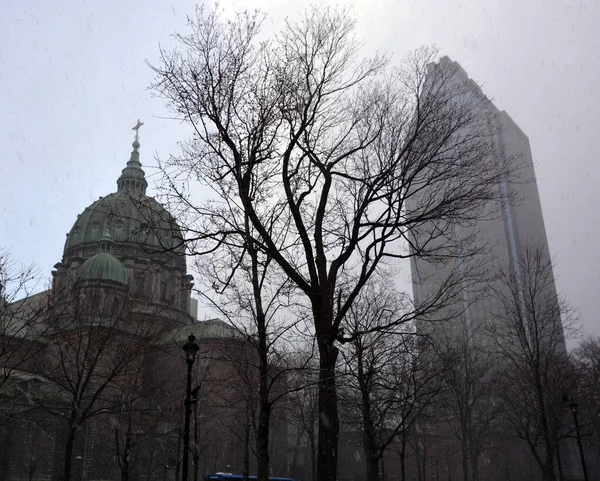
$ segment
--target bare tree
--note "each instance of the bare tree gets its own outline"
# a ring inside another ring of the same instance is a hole
[[[296,438],[294,444],[294,451],[291,470],[292,477],[306,479],[305,470],[301,469],[299,458],[303,458],[307,450],[310,463],[310,481],[317,481],[317,453],[319,413],[318,394],[319,370],[315,357],[315,346],[306,342],[298,353],[298,365],[305,368],[297,370],[294,374],[296,378],[294,384],[303,388],[291,392],[287,400],[288,412],[286,419],[295,429]]]
[[[564,422],[563,393],[571,390],[575,377],[566,352],[565,335],[573,334],[575,327],[574,313],[565,300],[556,295],[551,260],[543,244],[530,243],[522,246],[522,256],[502,272],[498,283],[492,286],[493,295],[500,303],[490,327],[491,337],[504,370],[500,392],[503,396],[507,417],[519,438],[525,441],[540,470],[542,478],[549,481],[557,479],[555,465],[558,449],[559,435]]]
[[[307,382],[314,387],[314,383],[306,377],[305,372],[314,359],[310,356],[301,356],[291,348],[290,338],[285,345],[281,336],[296,324],[292,323],[280,330],[271,332],[267,339],[267,356],[265,360],[260,359],[259,335],[249,336],[245,343],[245,349],[239,350],[237,354],[230,350],[222,356],[221,361],[233,365],[232,376],[228,379],[222,379],[227,388],[222,392],[228,396],[220,401],[225,405],[230,405],[245,413],[241,416],[244,429],[243,433],[231,428],[231,432],[244,444],[244,470],[242,474],[246,476],[250,474],[250,455],[255,456],[258,473],[268,478],[273,472],[273,460],[278,461],[279,468],[287,465],[278,457],[273,458],[271,445],[275,448],[280,447],[271,443],[272,436],[281,430],[288,417],[282,412],[288,410],[290,397],[307,388]],[[251,434],[255,435],[255,447],[249,444]],[[262,364],[267,368],[263,373]]]
[[[36,370],[41,373],[49,387],[44,397],[37,400],[48,412],[63,420],[66,426],[66,433],[62,466],[59,479],[67,481],[71,478],[73,450],[77,433],[87,420],[114,412],[120,405],[120,394],[132,381],[138,371],[136,364],[142,362],[144,352],[153,336],[157,333],[157,327],[131,316],[127,296],[123,293],[117,297],[102,295],[101,290],[88,289],[87,293],[76,289],[59,297],[48,317],[55,318],[44,336],[48,344],[45,357],[40,360]]]
[[[245,390],[243,403],[247,404],[246,435],[249,435],[250,415],[257,411],[257,422],[252,424],[255,429],[257,468],[258,480],[267,481],[269,476],[269,443],[271,416],[274,406],[286,393],[283,380],[289,369],[297,369],[297,365],[288,367],[282,350],[276,348],[282,343],[297,323],[284,313],[290,309],[293,284],[279,270],[272,257],[259,250],[253,241],[253,228],[247,216],[237,231],[245,233],[240,237],[244,244],[242,249],[229,245],[220,250],[220,256],[200,257],[196,265],[202,279],[210,280],[207,291],[198,291],[214,309],[222,315],[247,339],[248,345],[254,348],[256,356],[247,356],[241,363],[234,359],[229,360],[236,363]],[[236,212],[231,208],[231,220],[235,222]],[[257,409],[249,407],[256,404]],[[231,271],[231,265],[237,266]]]
[[[496,391],[496,379],[497,375],[496,364],[497,360],[482,338],[483,330],[482,326],[472,327],[460,323],[446,333],[438,348],[443,373],[442,378],[443,387],[439,402],[438,420],[447,425],[460,446],[462,472],[464,481],[479,481],[479,460],[483,451],[490,448],[490,440],[502,416],[502,403]]]
[[[600,336],[589,335],[581,341],[573,356],[579,374],[576,392],[567,394],[579,401],[580,411],[579,412],[582,435],[593,449],[586,455],[589,471],[594,473],[594,461],[597,473],[600,464],[600,385],[598,381],[600,377]]]
[[[193,139],[185,145],[183,154],[163,164],[165,195],[173,213],[185,213],[183,232],[193,254],[214,254],[225,246],[245,249],[248,231],[239,231],[246,217],[252,226],[252,245],[269,255],[309,304],[320,357],[318,477],[322,481],[335,481],[339,430],[335,374],[340,324],[382,259],[421,257],[441,264],[459,256],[453,233],[455,224],[471,224],[503,195],[496,186],[507,179],[510,162],[500,163],[493,159],[488,131],[483,128],[478,90],[455,82],[451,66],[428,67],[436,52],[421,50],[408,57],[400,69],[389,73],[385,58],[360,59],[358,42],[354,38],[354,21],[344,12],[312,9],[296,21],[287,21],[273,40],[260,40],[261,17],[257,14],[242,14],[227,22],[216,13],[206,14],[200,9],[191,21],[189,34],[177,35],[181,48],[172,52],[162,52],[162,61],[153,68],[156,75],[153,89],[168,101],[173,113],[193,127]],[[194,198],[193,183],[199,181],[213,190],[213,197],[206,202]],[[437,293],[417,307],[424,310],[448,294],[444,284]],[[460,255],[469,256],[469,246],[462,243]]]
[[[31,360],[43,347],[42,338],[45,326],[44,321],[48,306],[48,297],[46,291],[36,295],[30,295],[37,285],[38,277],[37,270],[32,266],[26,267],[18,265],[7,250],[0,250],[0,393],[7,382],[11,381],[11,376],[22,369],[27,369]]]
[[[19,473],[29,481],[36,479],[44,475],[43,470],[47,461],[48,453],[44,451],[47,444],[52,444],[54,440],[52,434],[42,422],[30,411],[23,413],[15,421],[14,428],[18,434],[11,440],[14,445],[11,454],[11,460],[14,467],[14,474]]]
[[[342,370],[345,376],[345,407],[354,412],[355,422],[361,432],[366,459],[366,481],[377,481],[379,477],[379,465],[386,451],[400,438],[401,480],[406,479],[406,457],[408,432],[424,409],[433,401],[439,391],[439,371],[432,368],[432,352],[426,340],[414,334],[412,325],[400,320],[413,311],[411,303],[397,292],[389,282],[380,279],[365,288],[349,311],[344,322],[345,331],[352,333],[364,332],[369,334],[351,336],[347,348],[341,350],[345,362]]]
[[[144,461],[140,455],[140,450],[148,452],[153,445],[153,438],[158,430],[158,426],[165,417],[156,407],[153,402],[156,391],[153,387],[144,382],[144,371],[147,367],[146,362],[136,362],[128,370],[126,383],[120,382],[111,384],[111,405],[107,405],[106,421],[103,425],[101,437],[108,441],[101,447],[106,448],[107,460],[106,465],[114,460],[118,466],[121,481],[127,481],[133,477],[135,472],[140,472],[141,468],[140,464]],[[99,455],[100,447],[97,447],[95,455]]]

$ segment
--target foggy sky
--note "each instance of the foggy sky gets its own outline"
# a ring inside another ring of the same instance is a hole
[[[173,44],[170,34],[185,29],[186,15],[193,14],[194,2],[153,0],[63,2],[3,0],[0,7],[0,248],[7,246],[18,261],[37,264],[48,279],[53,265],[61,259],[65,236],[83,209],[103,195],[116,191],[116,181],[131,152],[132,130],[138,117],[146,124],[140,129],[141,157],[153,195],[155,155],[164,157],[177,152],[177,142],[186,138],[189,130],[169,118],[163,103],[146,89],[153,77],[145,61],[156,63],[160,45],[167,48]],[[386,52],[398,59],[415,47],[436,45],[442,54],[457,61],[501,110],[506,110],[530,139],[550,250],[556,262],[557,289],[578,309],[585,331],[600,334],[600,171],[598,153],[600,98],[600,2],[496,0],[413,0],[409,1],[358,1],[349,3],[358,21],[358,33],[365,46],[365,53]],[[259,8],[269,14],[265,24],[267,31],[311,4],[303,1],[226,1],[219,2],[228,14],[238,10]]]

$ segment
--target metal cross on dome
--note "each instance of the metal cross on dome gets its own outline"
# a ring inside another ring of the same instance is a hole
[[[131,129],[136,131],[135,137],[135,141],[139,141],[139,131],[140,127],[144,125],[140,120],[141,119],[138,119],[136,125]]]

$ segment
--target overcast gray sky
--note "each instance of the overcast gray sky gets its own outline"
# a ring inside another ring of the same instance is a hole
[[[50,2],[46,0],[2,0],[0,12],[0,247],[9,247],[17,261],[37,264],[48,278],[53,265],[61,259],[65,236],[81,211],[100,196],[115,191],[117,178],[130,155],[133,126],[139,116],[145,124],[140,132],[141,158],[152,185],[154,155],[167,156],[186,135],[186,129],[169,119],[162,102],[152,98],[147,87],[153,77],[145,61],[156,62],[159,45],[172,46],[171,33],[184,30],[186,15],[193,13],[194,2],[155,0],[111,0]],[[557,287],[579,310],[586,331],[600,334],[600,173],[597,142],[600,137],[600,1],[487,0],[429,0],[373,1],[339,2],[335,5],[352,5],[366,52],[387,52],[397,58],[422,45],[437,45],[441,54],[456,59],[499,108],[508,112],[530,139],[550,248],[556,262]],[[268,13],[267,30],[311,4],[300,0],[226,0],[219,3],[227,12],[259,8]]]

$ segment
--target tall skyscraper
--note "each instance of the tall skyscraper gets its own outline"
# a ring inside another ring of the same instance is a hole
[[[463,267],[467,268],[477,261],[484,271],[479,281],[469,278],[460,290],[458,306],[449,317],[455,318],[438,324],[423,322],[418,327],[424,331],[434,332],[442,325],[451,328],[459,323],[474,331],[480,326],[487,326],[506,315],[505,306],[490,292],[490,288],[500,289],[494,277],[500,271],[510,274],[515,282],[519,283],[518,278],[523,275],[522,266],[533,249],[547,264],[551,261],[530,146],[528,138],[506,112],[500,110],[486,97],[478,86],[458,63],[444,57],[438,63],[429,65],[430,73],[436,68],[450,69],[453,77],[448,85],[466,85],[477,100],[475,107],[480,110],[481,127],[491,143],[491,154],[498,166],[510,158],[516,170],[515,178],[507,178],[499,184],[501,205],[497,212],[467,227],[454,225],[454,239],[459,246],[463,240],[473,241],[479,246],[485,248],[485,253],[471,258],[461,259],[459,254],[453,266],[455,273]],[[419,304],[434,295],[451,271],[450,267],[442,268],[419,258],[412,258],[413,289],[415,302]],[[556,299],[556,291],[553,274],[550,266],[544,289],[546,298]],[[460,182],[460,170],[457,176]],[[442,313],[438,318],[445,318]]]
[[[475,209],[472,219],[433,218],[423,230],[414,233],[413,241],[417,248],[431,241],[430,251],[440,250],[447,255],[446,263],[436,263],[422,257],[412,259],[414,302],[426,312],[417,320],[417,332],[429,335],[436,345],[432,358],[443,370],[439,400],[419,426],[431,457],[435,459],[437,477],[451,479],[452,473],[461,472],[465,479],[534,479],[538,472],[544,473],[544,479],[562,479],[562,475],[575,477],[575,443],[562,441],[557,434],[565,422],[562,393],[574,388],[568,366],[564,361],[565,348],[562,305],[557,295],[529,140],[508,114],[496,107],[458,64],[445,57],[438,63],[430,65],[424,96],[438,94],[440,90],[435,81],[444,78],[442,93],[452,92],[440,104],[452,114],[467,105],[474,113],[468,127],[461,123],[459,138],[483,140],[474,151],[486,172],[493,181],[494,188],[481,211]],[[470,168],[473,159],[448,149],[443,159],[454,167],[448,190],[430,188],[425,192],[418,192],[411,211],[418,215],[420,206],[443,201],[446,192],[475,190],[478,177]],[[439,297],[443,300],[436,309],[424,310]],[[439,165],[434,163],[429,167],[435,177]]]

